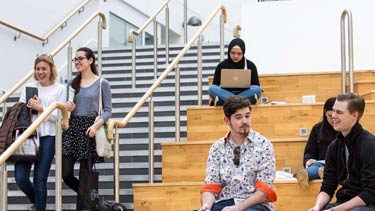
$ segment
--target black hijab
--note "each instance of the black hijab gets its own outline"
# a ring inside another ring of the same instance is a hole
[[[224,67],[222,68],[237,69],[244,69],[246,60],[244,56],[245,54],[245,44],[243,40],[239,38],[234,38],[230,43],[228,47],[228,55],[227,53],[228,58],[224,61]],[[232,60],[230,56],[230,52],[234,46],[239,46],[241,49],[243,54],[243,58],[238,62],[236,63]]]

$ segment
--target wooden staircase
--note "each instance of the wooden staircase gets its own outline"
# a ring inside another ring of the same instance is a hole
[[[258,104],[252,107],[252,128],[271,140],[274,147],[276,162],[276,169],[290,168],[293,174],[302,166],[303,152],[311,127],[322,118],[322,109],[324,101],[340,92],[341,82],[341,73],[337,72],[330,73],[287,74],[273,75],[260,75],[260,79],[264,92],[262,96],[268,97],[269,101],[285,101],[286,105]],[[205,167],[209,149],[212,143],[224,135],[228,130],[228,126],[224,124],[222,107],[196,106],[188,106],[187,111],[187,142],[162,143],[162,183],[146,184],[133,183],[134,193],[134,211],[154,211],[158,210],[189,211],[200,208],[200,195],[199,191],[205,176]],[[312,181],[310,187],[307,191],[302,191],[294,178],[285,180],[275,179],[274,188],[278,196],[278,200],[275,204],[277,211],[301,211],[313,206],[320,188],[321,180]],[[375,116],[375,102],[372,97],[367,97],[365,113],[361,121],[362,126],[371,132],[375,133],[375,124],[372,120]],[[358,81],[375,79],[374,71],[358,71],[355,76]],[[356,83],[355,91],[365,95],[372,92],[372,88],[366,83]],[[302,95],[316,95],[317,103],[301,104]]]

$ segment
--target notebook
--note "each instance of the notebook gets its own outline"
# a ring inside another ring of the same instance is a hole
[[[251,83],[251,70],[239,69],[222,69],[221,72],[221,79],[220,86],[224,88],[246,88],[250,87]]]

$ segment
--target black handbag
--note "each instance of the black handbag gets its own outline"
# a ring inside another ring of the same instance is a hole
[[[98,187],[99,185],[99,172],[95,171],[95,164],[91,165],[92,160],[90,155],[91,153],[89,152],[88,162],[87,163],[88,167],[86,168],[81,168],[81,169],[79,177],[79,190],[77,196],[77,210],[89,210],[94,209],[97,205],[99,201]]]

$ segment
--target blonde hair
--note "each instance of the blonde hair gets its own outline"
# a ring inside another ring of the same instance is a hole
[[[36,76],[35,69],[36,69],[36,65],[41,62],[45,62],[50,66],[51,72],[49,80],[54,83],[57,78],[57,69],[54,62],[52,55],[46,54],[41,54],[40,56],[39,54],[35,60],[34,65],[34,79],[37,80],[38,80]]]

